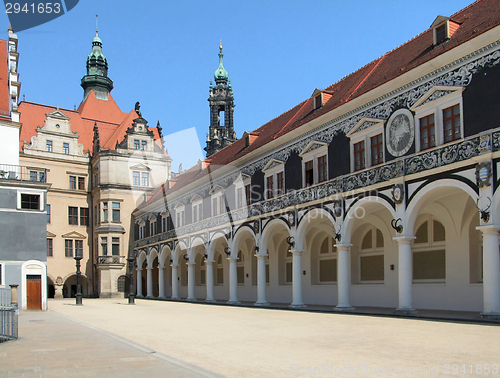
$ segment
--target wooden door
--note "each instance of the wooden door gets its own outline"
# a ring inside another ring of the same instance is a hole
[[[42,310],[41,285],[41,275],[27,275],[26,283],[27,285],[27,310]]]

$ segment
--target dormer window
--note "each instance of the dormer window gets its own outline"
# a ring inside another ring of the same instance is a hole
[[[331,98],[333,93],[329,91],[325,90],[315,89],[315,90],[312,95],[313,99],[313,104],[314,110],[315,110],[321,107]]]
[[[461,25],[451,20],[447,17],[442,16],[438,16],[430,27],[433,29],[433,44],[436,45],[440,44],[446,41],[451,38],[458,28]]]
[[[317,109],[321,107],[322,105],[322,94],[317,95],[314,99],[314,109]]]

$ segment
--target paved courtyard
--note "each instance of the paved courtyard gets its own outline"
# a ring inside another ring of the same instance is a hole
[[[125,299],[84,299],[84,306],[73,306],[74,300],[50,300],[48,312],[21,312],[18,341],[0,344],[0,377],[94,376],[101,377],[214,377],[219,376],[236,377],[344,376],[370,377],[375,375],[442,376],[456,372],[461,376],[500,376],[500,326],[383,317],[196,304],[180,302],[136,300],[136,306],[128,306]]]

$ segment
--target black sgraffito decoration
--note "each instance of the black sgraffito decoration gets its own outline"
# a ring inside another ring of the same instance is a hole
[[[78,4],[79,0],[51,0],[47,1],[35,0],[4,0],[5,10],[9,19],[12,28],[14,32],[18,32],[32,28],[56,19],[72,9]]]

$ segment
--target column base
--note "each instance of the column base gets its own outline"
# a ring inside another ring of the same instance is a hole
[[[197,302],[197,299],[195,298],[187,298],[186,300],[189,302]]]
[[[216,300],[214,299],[205,299],[204,302],[209,303],[216,303]]]
[[[418,311],[412,308],[397,308],[395,311],[396,314],[405,315],[413,315],[418,314]]]
[[[241,302],[237,300],[235,301],[229,300],[228,299],[227,304],[241,304]]]
[[[479,318],[483,319],[492,320],[500,320],[500,313],[498,312],[484,312],[479,315]]]
[[[175,297],[171,297],[170,299],[172,300],[179,301],[180,299],[181,298],[177,296]]]
[[[152,299],[155,297],[148,295],[144,298]]]
[[[296,309],[300,308],[304,308],[308,307],[304,304],[295,304],[293,303],[289,305],[289,308],[294,308]]]
[[[166,296],[158,296],[157,299],[167,299]]]
[[[354,307],[348,306],[337,306],[333,308],[333,311],[340,312],[347,312],[354,311],[355,309]]]
[[[271,305],[267,302],[257,302],[253,304],[255,305],[254,306],[264,307],[269,306]]]

